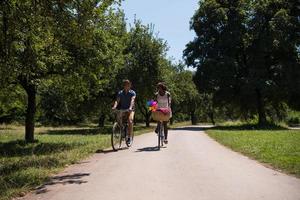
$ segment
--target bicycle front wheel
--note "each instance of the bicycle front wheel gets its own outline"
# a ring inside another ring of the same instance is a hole
[[[121,147],[122,141],[122,130],[119,124],[117,122],[115,123],[114,123],[111,137],[111,141],[112,147],[114,151],[118,151]]]

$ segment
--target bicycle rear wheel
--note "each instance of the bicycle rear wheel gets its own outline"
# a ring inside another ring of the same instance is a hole
[[[111,141],[112,147],[114,151],[118,151],[121,147],[122,141],[122,130],[120,126],[116,121],[113,126],[113,129],[111,137]]]

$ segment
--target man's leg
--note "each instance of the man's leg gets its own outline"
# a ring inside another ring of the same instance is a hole
[[[120,126],[122,123],[123,114],[119,112],[117,112],[116,119],[116,120]]]
[[[133,134],[133,125],[134,115],[135,113],[134,112],[130,112],[128,118],[128,133],[130,138]]]

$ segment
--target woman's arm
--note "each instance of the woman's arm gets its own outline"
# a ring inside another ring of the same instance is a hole
[[[167,94],[168,100],[168,105],[170,109],[171,107],[172,99],[170,93]]]

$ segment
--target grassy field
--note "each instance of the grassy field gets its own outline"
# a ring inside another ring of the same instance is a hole
[[[37,142],[32,144],[26,144],[23,139],[24,135],[24,131],[23,128],[16,126],[0,126],[0,200],[7,200],[14,196],[21,196],[32,189],[48,180],[50,176],[60,171],[67,166],[76,163],[94,153],[99,152],[111,146],[110,139],[111,126],[106,126],[105,128],[87,127],[82,128],[74,127],[52,128],[45,128],[41,127],[36,129],[36,136]],[[137,135],[154,130],[154,127],[146,128],[143,126],[135,126],[135,135]],[[186,125],[188,123],[181,123],[174,126]]]
[[[259,127],[255,127],[250,125],[246,126],[241,125],[239,126],[222,126],[207,130],[208,135],[215,139],[217,141],[227,146],[236,151],[244,154],[261,162],[290,174],[300,177],[300,130],[288,130],[284,128],[278,127],[266,127],[260,130],[259,131]]]

